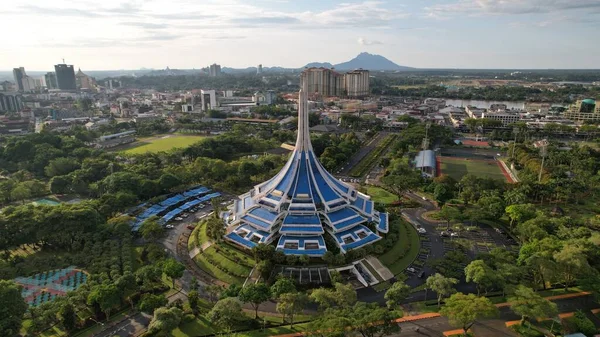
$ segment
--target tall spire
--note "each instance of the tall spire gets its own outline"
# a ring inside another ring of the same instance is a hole
[[[299,92],[298,124],[298,132],[296,144],[296,151],[312,151],[312,146],[310,140],[309,123],[308,101],[306,92],[303,88]]]

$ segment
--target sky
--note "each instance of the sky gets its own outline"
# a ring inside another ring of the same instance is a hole
[[[33,70],[50,70],[64,58],[66,62],[84,70],[108,70],[150,68],[161,69],[166,67],[184,69],[201,68],[213,63],[228,67],[242,68],[262,64],[266,66],[301,67],[310,62],[344,62],[363,52],[379,54],[401,65],[423,68],[501,68],[520,69],[543,68],[600,68],[600,0],[389,0],[385,1],[283,0],[101,0],[1,0],[0,20],[4,29],[0,37],[0,69],[7,70],[20,66]]]

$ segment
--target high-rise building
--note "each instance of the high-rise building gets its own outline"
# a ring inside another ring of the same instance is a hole
[[[257,68],[257,74],[262,74],[263,70],[263,68],[262,64],[259,64]]]
[[[369,196],[358,191],[351,185],[337,179],[322,166],[312,148],[309,131],[309,112],[306,85],[299,92],[298,129],[296,145],[287,163],[276,176],[258,185],[235,200],[231,210],[222,214],[228,227],[225,239],[245,249],[251,249],[259,244],[276,244],[276,250],[288,255],[297,255],[313,257],[322,257],[329,249],[338,250],[343,254],[351,250],[368,246],[381,239],[382,234],[387,233],[389,229],[388,214],[378,212]],[[328,242],[331,246],[327,247],[325,238],[329,238]]]
[[[93,79],[81,71],[80,67],[76,75],[75,74],[76,84],[77,88],[81,90],[89,90],[93,88]]]
[[[0,93],[0,112],[16,112],[20,111],[23,107],[22,96],[18,93]]]
[[[25,75],[21,80],[23,90],[21,91],[26,92],[32,92],[36,91],[37,87],[36,81],[34,78],[27,75]]]
[[[346,95],[352,97],[361,97],[368,96],[370,92],[369,85],[369,70],[358,69],[357,70],[351,71],[344,74],[344,90]]]
[[[306,88],[308,96],[316,94],[324,97],[335,96],[341,96],[343,89],[343,75],[331,69],[321,67],[319,68],[314,67],[312,68],[308,68],[303,71],[301,75],[301,83],[305,83]]]
[[[24,91],[23,80],[24,77],[27,76],[24,67],[20,67],[18,68],[14,68],[13,70],[13,74],[14,78],[17,88],[17,90],[21,92]]]
[[[47,89],[58,89],[56,74],[55,72],[49,72],[44,75]]]
[[[209,76],[214,77],[220,76],[221,74],[221,66],[217,64],[213,64],[209,66]]]
[[[58,64],[54,66],[57,80],[58,88],[61,90],[75,90],[77,89],[74,69],[73,65],[62,64]]]

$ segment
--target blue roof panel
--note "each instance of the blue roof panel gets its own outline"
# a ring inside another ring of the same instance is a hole
[[[293,215],[289,214],[284,218],[283,223],[285,225],[289,224],[296,225],[319,225],[322,223],[321,222],[318,216],[313,214],[314,215]]]

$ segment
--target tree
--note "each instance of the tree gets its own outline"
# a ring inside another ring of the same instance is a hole
[[[198,292],[195,290],[193,290],[188,293],[188,301],[191,309],[195,316],[196,315],[197,315],[199,307],[200,300]]]
[[[567,291],[569,285],[573,283],[578,275],[582,274],[586,270],[590,268],[586,257],[582,248],[571,244],[565,244],[561,250],[553,254],[554,259],[556,262],[558,270],[561,275],[561,281]]]
[[[558,314],[558,309],[556,304],[544,298],[535,292],[534,290],[523,285],[518,285],[515,289],[514,294],[508,297],[508,303],[510,303],[511,309],[512,311],[521,316],[521,324],[522,326],[527,318],[550,318]]]
[[[283,294],[294,293],[296,292],[296,287],[294,282],[292,279],[285,277],[279,277],[271,287],[270,289],[272,298],[276,300]]]
[[[149,332],[154,334],[161,333],[166,335],[179,326],[181,319],[183,315],[183,311],[177,307],[173,307],[167,308],[163,307],[155,310],[153,318],[148,327]]]
[[[158,223],[158,217],[154,216],[145,220],[140,227],[139,231],[144,240],[151,241],[156,241],[163,237],[165,233],[165,228]]]
[[[0,336],[17,336],[21,328],[23,316],[27,310],[28,307],[23,298],[19,286],[12,281],[4,280],[0,280],[0,303],[3,303],[0,307]]]
[[[535,206],[531,204],[515,204],[506,207],[505,210],[506,213],[509,217],[511,219],[510,224],[511,230],[515,223],[522,223],[526,221],[535,217],[536,213]]]
[[[182,277],[185,270],[185,266],[182,264],[173,259],[167,259],[163,264],[163,271],[167,276],[171,278],[172,282],[172,287],[175,288],[175,279],[181,278]]]
[[[216,242],[220,242],[225,234],[225,225],[222,219],[218,218],[211,217],[206,220],[206,230],[207,236],[211,239]]]
[[[270,298],[270,290],[268,286],[263,283],[257,283],[248,285],[242,288],[239,295],[239,299],[244,303],[250,303],[255,311],[255,319],[259,318],[258,317],[258,310],[260,304],[266,301]]]
[[[439,217],[447,222],[447,229],[451,228],[450,227],[450,221],[454,221],[459,219],[461,214],[459,209],[455,207],[447,206],[449,205],[444,205],[438,213]]]
[[[488,298],[483,297],[479,297],[473,294],[466,295],[461,293],[456,293],[448,298],[445,302],[445,305],[440,309],[440,314],[448,318],[450,324],[463,329],[465,336],[477,319],[492,317],[496,316],[498,312],[497,309]]]
[[[320,288],[313,290],[309,298],[320,306],[318,307],[322,310],[335,306],[345,307],[349,307],[356,303],[357,299],[356,291],[354,289],[351,285],[345,285],[341,283],[336,283],[333,291],[332,289]]]
[[[253,247],[252,249],[252,253],[254,257],[257,262],[268,260],[270,261],[272,259],[275,252],[275,248],[271,245],[267,245],[263,243],[259,243],[259,244]]]
[[[386,304],[389,309],[394,309],[400,305],[402,301],[406,300],[406,298],[410,295],[411,287],[401,281],[397,281],[387,290],[384,296],[386,300]]]
[[[449,295],[456,291],[453,286],[458,283],[458,279],[446,277],[438,273],[435,274],[428,277],[426,281],[426,288],[430,289],[435,292],[436,292],[437,296],[438,308],[440,305],[441,299],[445,296]]]
[[[385,308],[380,307],[375,303],[356,302],[352,307],[343,309],[342,316],[348,318],[351,324],[350,329],[358,332],[365,337],[381,337],[399,333],[400,329],[399,325],[393,321],[392,313]],[[373,323],[377,321],[377,325]]]
[[[121,293],[121,297],[125,300],[128,301],[132,309],[134,304],[133,301],[133,297],[137,294],[138,288],[135,277],[132,273],[126,272],[125,274],[118,278],[115,284],[119,289]]]
[[[69,332],[75,330],[78,320],[74,308],[72,304],[66,301],[60,308],[58,315],[61,323],[65,329]]]
[[[491,219],[498,219],[504,214],[505,210],[504,202],[501,197],[495,196],[483,196],[478,200],[477,204],[484,214],[486,218]]]
[[[164,295],[144,294],[141,298],[139,305],[139,309],[143,312],[150,314],[153,314],[156,309],[166,305],[168,301]]]
[[[49,186],[50,192],[57,194],[63,194],[68,192],[72,180],[67,176],[55,176],[50,179],[50,183]]]
[[[27,186],[27,185],[23,183],[19,183],[11,192],[10,195],[13,200],[21,200],[24,204],[24,200],[29,198],[31,195],[31,191]]]
[[[336,295],[338,305],[345,307],[349,307],[353,305],[357,300],[357,296],[356,291],[352,285],[350,284],[336,283],[334,287],[335,287],[335,297]]]
[[[211,322],[227,332],[231,331],[234,326],[243,319],[244,315],[241,304],[237,299],[230,297],[219,300],[208,313],[207,317],[209,320]]]
[[[101,311],[105,313],[107,320],[110,318],[110,312],[121,303],[120,291],[115,284],[101,284],[92,288],[88,296],[87,301],[88,305],[98,305]]]
[[[306,294],[302,293],[292,292],[287,293],[283,293],[279,298],[276,308],[277,311],[283,315],[283,319],[285,322],[285,316],[289,317],[291,327],[293,328],[294,321],[294,317],[297,313],[301,313],[306,306],[308,302],[308,298]]]
[[[328,308],[333,307],[337,302],[337,297],[334,291],[324,288],[319,288],[312,291],[310,295],[310,299],[317,304],[320,310],[324,311]]]
[[[73,158],[60,157],[62,158],[57,158],[50,161],[49,163],[44,169],[46,176],[50,177],[61,176],[66,175],[78,169],[80,166],[79,162]]]
[[[465,267],[465,274],[467,282],[472,282],[476,283],[478,292],[477,295],[479,295],[482,288],[487,292],[487,289],[493,285],[495,281],[495,272],[482,260],[474,260]]]

